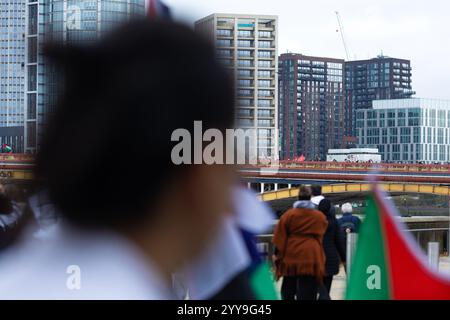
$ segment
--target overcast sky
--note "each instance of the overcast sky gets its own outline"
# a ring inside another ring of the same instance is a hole
[[[382,52],[386,55],[411,60],[413,71],[413,89],[417,92],[416,97],[450,99],[450,21],[449,17],[450,1],[445,0],[321,0],[172,0],[163,0],[171,7],[175,17],[191,24],[198,19],[215,12],[232,13],[267,14],[279,16],[279,54],[288,51],[310,55],[345,58],[345,53],[338,28],[335,11],[340,13],[351,58],[364,59],[374,57]]]

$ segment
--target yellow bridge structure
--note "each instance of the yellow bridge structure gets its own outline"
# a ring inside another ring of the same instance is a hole
[[[450,196],[450,186],[446,186],[425,184],[390,183],[381,183],[380,185],[382,189],[389,193],[412,193],[431,194],[445,196]],[[331,184],[322,186],[322,193],[326,195],[349,193],[366,193],[371,191],[373,184],[367,183],[348,183],[344,184]],[[259,195],[259,198],[263,201],[270,201],[283,200],[297,197],[299,188],[297,187],[289,188],[265,192]]]

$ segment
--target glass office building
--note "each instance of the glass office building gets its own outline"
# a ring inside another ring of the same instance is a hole
[[[14,132],[15,141],[14,148],[17,152],[23,151],[23,134],[19,133],[23,131],[24,119],[25,70],[25,26],[26,20],[25,18],[26,0],[1,0],[0,5],[0,137],[12,137],[11,132]],[[5,143],[5,139],[1,140]]]
[[[145,15],[145,0],[111,0],[107,1],[99,0],[40,0],[36,1],[28,0],[26,11],[26,58],[25,67],[26,71],[25,122],[25,147],[27,152],[35,152],[38,146],[39,139],[47,116],[52,113],[55,103],[55,94],[58,81],[56,74],[45,61],[41,51],[42,45],[45,41],[57,41],[79,45],[87,44],[93,41],[112,28],[133,17]]]
[[[375,58],[367,60],[347,61],[345,64],[346,88],[346,123],[345,127],[347,136],[355,135],[356,115],[357,110],[372,108],[372,101],[376,100],[395,99],[404,99],[411,98],[415,93],[412,89],[412,72],[411,64],[409,60],[388,57],[381,55]]]
[[[382,161],[389,162],[414,163],[450,163],[450,101],[412,98],[410,99],[386,100],[373,101],[373,109],[357,110],[356,116],[358,143],[360,147],[378,147],[382,157]]]

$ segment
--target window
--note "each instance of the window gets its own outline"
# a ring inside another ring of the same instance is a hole
[[[439,110],[438,113],[438,126],[441,127],[445,127],[445,110]]]
[[[220,39],[218,40],[217,41],[217,46],[220,47],[231,47],[231,40],[228,40]]]
[[[237,90],[237,95],[240,96],[251,96],[253,95],[251,90],[245,89],[241,89]]]
[[[265,51],[259,50],[258,53],[258,57],[261,58],[271,58],[271,52],[269,51]]]
[[[249,127],[253,126],[253,122],[254,123],[252,119],[239,119],[238,122],[238,126],[243,127]]]
[[[270,71],[263,70],[259,70],[258,73],[258,77],[263,78],[270,78],[271,76],[271,75]]]
[[[271,96],[272,94],[273,93],[269,90],[258,90],[258,95],[261,96],[265,97],[266,96]]]
[[[36,119],[36,93],[32,93],[27,95],[27,118],[30,119]]]
[[[231,31],[231,30],[218,29],[217,31],[217,35],[219,36],[223,36],[230,37],[232,36]]]
[[[258,36],[261,38],[270,38],[272,37],[272,33],[269,31],[259,31]]]
[[[270,48],[271,46],[271,42],[269,41],[259,41],[258,44],[259,48]]]
[[[29,6],[29,14],[28,27],[28,31],[29,35],[33,35],[37,34],[38,18],[38,11],[37,4],[34,4]]]
[[[248,50],[238,50],[238,56],[241,57],[251,57],[252,55],[252,51]]]
[[[27,122],[27,130],[28,134],[27,141],[28,147],[32,147],[30,148],[36,147],[36,123],[34,122]]]
[[[438,128],[437,137],[437,141],[438,139],[437,143],[439,144],[443,144],[444,142],[444,135],[443,128]]]
[[[253,100],[247,99],[238,99],[237,104],[240,106],[249,106],[251,105],[251,101]]]
[[[245,70],[239,69],[238,72],[238,76],[245,77],[251,77],[252,75],[250,70]]]
[[[250,80],[245,79],[241,79],[239,80],[238,81],[238,85],[241,87],[251,87],[252,85],[252,81]]]
[[[258,107],[270,107],[270,100],[258,100]]]
[[[253,113],[252,110],[248,109],[238,109],[238,116],[243,117],[253,117]]]
[[[266,88],[271,87],[271,81],[269,80],[258,80],[258,86],[260,87],[264,87]]]
[[[37,87],[37,66],[35,65],[30,65],[32,66],[28,66],[28,90],[31,91],[36,91]]]
[[[271,110],[265,109],[262,109],[258,110],[258,117],[272,117]]]
[[[271,66],[271,61],[267,61],[263,60],[264,61],[258,61],[258,67],[265,68],[270,68]]]
[[[37,62],[37,37],[29,37],[28,40],[28,61],[29,63],[33,63]]]
[[[418,127],[414,127],[413,130],[413,142],[415,143],[419,143],[420,141],[420,128]]]
[[[241,47],[252,47],[252,41],[246,40],[238,40],[238,46]]]
[[[253,36],[252,33],[252,31],[248,30],[240,30],[239,29],[238,34],[239,37],[250,38]]]
[[[238,66],[245,67],[251,67],[252,65],[252,61],[250,60],[238,60]]]
[[[222,49],[218,49],[217,51],[217,55],[220,57],[231,57],[231,52],[230,50]]]
[[[271,120],[261,119],[259,120],[258,121],[258,126],[265,127],[270,127],[272,126],[272,122]]]

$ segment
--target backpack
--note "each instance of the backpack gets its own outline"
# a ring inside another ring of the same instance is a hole
[[[341,221],[340,222],[340,227],[345,236],[349,233],[353,233],[357,232],[357,227],[354,220],[352,216],[350,216],[347,220],[346,217],[342,217]]]

